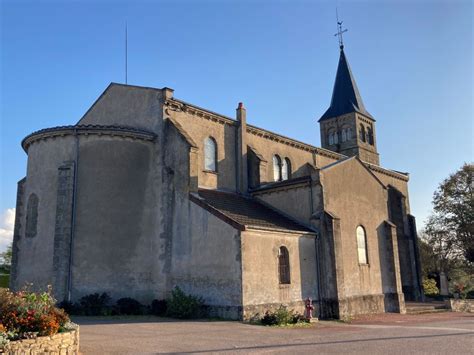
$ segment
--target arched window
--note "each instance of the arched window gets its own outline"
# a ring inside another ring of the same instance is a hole
[[[282,176],[281,169],[282,163],[281,159],[278,155],[274,155],[273,158],[273,169],[274,181],[280,181],[282,180]]]
[[[347,141],[351,140],[352,138],[352,131],[351,127],[347,127],[346,130],[346,137]]]
[[[32,193],[28,199],[27,206],[26,223],[26,227],[25,236],[31,238],[36,236],[37,232],[38,212],[38,208],[39,200],[36,194]]]
[[[367,242],[366,233],[364,227],[360,226],[358,226],[356,230],[357,242],[358,258],[359,264],[367,264],[368,262],[367,246]]]
[[[370,126],[367,131],[367,138],[368,142],[370,145],[374,145],[373,132],[372,128]]]
[[[291,179],[291,162],[288,157],[282,160],[282,180],[288,180],[290,177]]]
[[[291,281],[290,276],[290,266],[288,249],[283,246],[279,248],[278,260],[279,272],[279,283],[282,284],[290,284]]]
[[[210,171],[216,172],[217,170],[217,144],[215,140],[211,137],[207,137],[205,141],[204,148],[204,169]]]
[[[349,141],[352,137],[352,131],[350,127],[346,127],[342,129],[341,134],[341,141],[344,142]]]
[[[360,140],[364,142],[366,142],[366,135],[365,128],[362,123],[361,125],[360,123],[359,136]]]
[[[334,143],[334,139],[333,132],[329,132],[328,137],[328,141],[329,145],[333,145]]]
[[[336,130],[335,132],[334,130],[333,135],[334,144],[338,144],[339,142],[338,136],[338,132]]]

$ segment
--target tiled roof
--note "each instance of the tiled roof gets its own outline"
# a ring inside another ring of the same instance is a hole
[[[264,205],[255,199],[243,196],[235,193],[213,190],[199,189],[199,196],[206,204],[224,215],[229,219],[242,226],[283,231],[297,231],[314,233],[314,231],[294,221],[272,209]]]

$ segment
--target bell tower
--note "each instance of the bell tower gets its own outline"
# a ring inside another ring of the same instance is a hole
[[[319,120],[320,126],[321,143],[323,148],[349,156],[358,156],[361,160],[372,164],[379,165],[379,156],[376,146],[375,120],[370,113],[366,110],[350,68],[344,50],[344,46],[342,42],[342,35],[346,30],[342,30],[342,22],[338,22],[338,31],[340,50],[340,55],[330,107],[326,111]]]

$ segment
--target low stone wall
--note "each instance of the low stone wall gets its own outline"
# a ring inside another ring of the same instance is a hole
[[[43,353],[58,355],[63,355],[79,354],[79,328],[51,336],[38,337],[35,339],[26,339],[10,342],[7,346],[6,353],[11,354],[19,354],[23,355],[36,354],[45,354]]]
[[[301,314],[304,314],[305,308],[305,303],[302,299],[302,301],[298,301],[279,303],[273,303],[254,305],[247,305],[243,307],[243,320],[250,320],[255,317],[262,317],[267,310],[272,312],[277,310],[282,304],[288,308],[288,310],[292,310]],[[313,313],[317,317],[317,302],[313,301],[314,310]]]
[[[449,299],[445,300],[446,307],[448,308],[455,312],[463,312],[474,313],[474,300],[468,299],[462,300],[464,299]]]

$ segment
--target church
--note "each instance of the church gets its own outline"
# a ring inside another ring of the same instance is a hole
[[[18,184],[14,233],[11,289],[18,290],[27,282],[40,289],[52,284],[57,300],[77,300],[86,294],[107,292],[113,299],[132,297],[147,305],[154,299],[166,299],[176,285],[191,295],[202,296],[212,315],[232,319],[247,319],[283,304],[302,313],[306,298],[311,298],[318,318],[341,318],[364,313],[405,312],[405,300],[422,300],[421,276],[415,219],[410,213],[407,174],[380,166],[377,148],[376,120],[365,108],[342,46],[330,106],[319,119],[321,148],[248,124],[245,106],[239,102],[235,117],[228,117],[178,99],[171,88],[153,88],[111,83],[75,125],[42,129],[25,137],[21,144],[28,157],[26,176]]]

